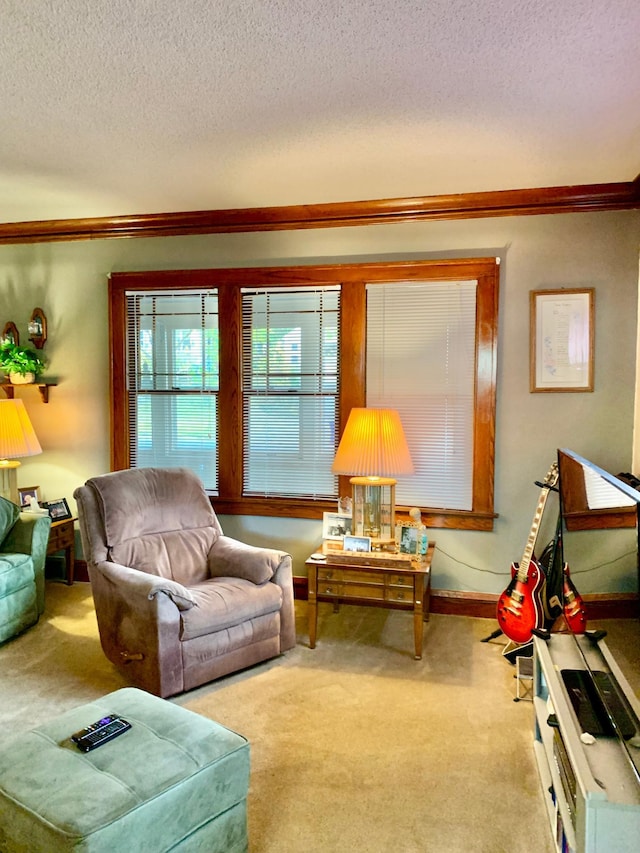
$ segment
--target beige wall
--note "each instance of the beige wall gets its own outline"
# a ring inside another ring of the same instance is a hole
[[[46,375],[58,381],[47,406],[42,404],[34,388],[20,391],[45,452],[24,462],[19,472],[19,485],[40,485],[44,498],[71,497],[74,488],[88,477],[109,470],[107,276],[111,271],[451,257],[499,256],[501,265],[495,506],[499,516],[491,533],[434,530],[438,550],[433,566],[434,588],[498,593],[506,586],[510,563],[522,555],[540,490],[533,483],[544,478],[558,447],[568,447],[613,472],[630,470],[632,453],[640,212],[517,217],[268,233],[0,246],[0,324],[13,319],[26,342],[26,325],[33,306],[40,305],[48,316],[50,336],[44,352],[51,362]],[[596,288],[595,393],[529,394],[529,290],[582,286]],[[624,533],[585,535],[572,558],[573,575],[581,592],[625,591],[637,588],[632,539]],[[294,555],[296,574],[304,574],[304,557],[317,546],[321,523],[295,519],[227,517],[222,520],[227,534],[287,549]],[[555,521],[552,499],[546,520]]]

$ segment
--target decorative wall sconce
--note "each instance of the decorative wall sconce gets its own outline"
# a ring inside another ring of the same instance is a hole
[[[16,325],[12,322],[7,322],[4,327],[2,334],[2,339],[12,341],[10,342],[18,346],[19,342],[19,334]]]
[[[47,339],[47,321],[43,311],[39,308],[34,308],[28,326],[29,338],[37,349],[42,349]]]

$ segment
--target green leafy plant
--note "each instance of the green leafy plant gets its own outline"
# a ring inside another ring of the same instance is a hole
[[[12,373],[16,373],[23,376],[27,374],[32,373],[37,376],[44,370],[45,362],[37,352],[31,348],[18,345],[9,340],[5,339],[0,342],[0,368],[8,375]]]

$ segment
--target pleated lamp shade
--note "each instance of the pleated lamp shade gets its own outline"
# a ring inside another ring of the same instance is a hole
[[[414,468],[401,421],[398,412],[392,409],[352,408],[332,466],[332,473],[366,476],[389,477],[414,473]]]
[[[0,400],[0,473],[2,477],[2,494],[14,502],[19,504],[17,485],[16,469],[20,464],[17,459],[23,457],[39,454],[42,450],[22,400],[12,399]]]
[[[385,547],[393,543],[395,534],[395,475],[414,474],[414,467],[398,412],[390,409],[352,408],[332,466],[332,473],[352,475],[350,482],[353,488],[353,528],[355,535],[369,537],[373,547]]]

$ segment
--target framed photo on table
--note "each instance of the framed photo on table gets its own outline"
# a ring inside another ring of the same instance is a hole
[[[63,498],[43,503],[43,507],[46,508],[53,522],[73,518],[68,505],[66,499]]]
[[[367,553],[371,551],[371,537],[348,535],[344,537],[343,546],[343,550],[346,552],[362,552]]]
[[[352,531],[352,519],[351,515],[333,512],[323,512],[323,521],[322,538],[325,540],[340,540],[346,535],[350,535]]]
[[[32,486],[19,488],[18,489],[19,500],[21,509],[27,509],[30,507],[32,500],[39,503],[40,497],[40,493],[39,486]]]
[[[544,392],[592,392],[594,388],[594,288],[569,288],[557,290],[530,291],[530,389],[531,393]]]

